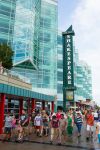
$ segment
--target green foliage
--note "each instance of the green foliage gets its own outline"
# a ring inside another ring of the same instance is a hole
[[[14,53],[15,52],[13,52],[11,47],[4,43],[3,45],[1,42],[0,47],[0,62],[2,62],[2,66],[7,69],[11,69],[13,65],[13,61],[12,60]]]

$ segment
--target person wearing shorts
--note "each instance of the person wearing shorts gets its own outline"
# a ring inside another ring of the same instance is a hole
[[[12,123],[12,116],[11,118],[10,113],[8,113],[5,118],[4,132],[4,136],[5,134],[3,141],[6,140],[10,140],[11,135]]]
[[[34,123],[36,131],[37,136],[42,136],[42,133],[43,129],[42,131],[43,121],[40,113],[38,113],[35,118],[34,121]]]
[[[48,136],[49,123],[49,117],[46,113],[42,116],[43,122],[43,127],[44,135],[47,136]]]
[[[29,134],[28,130],[29,118],[26,112],[24,111],[26,110],[22,110],[22,115],[20,117],[21,125],[23,129],[24,137],[27,137]]]
[[[87,140],[89,140],[89,138],[93,137],[94,125],[94,117],[91,110],[89,110],[86,116],[86,120],[87,128]]]
[[[61,119],[59,121],[59,144],[61,144],[62,135],[64,138],[64,140],[66,140],[65,136],[66,138],[66,132],[67,120],[64,118],[64,114],[61,114]]]

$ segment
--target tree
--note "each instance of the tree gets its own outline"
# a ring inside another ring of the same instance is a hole
[[[11,47],[5,43],[2,44],[1,42],[0,47],[0,62],[2,62],[2,66],[7,69],[11,69],[13,65],[13,62],[12,57],[13,59],[14,52],[13,52]]]

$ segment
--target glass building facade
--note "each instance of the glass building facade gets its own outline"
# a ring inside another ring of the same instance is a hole
[[[46,94],[56,95],[57,91],[57,40],[57,36],[58,22],[57,17],[58,19],[57,6],[57,0],[23,0],[18,0],[16,4],[16,15],[15,19],[14,38],[13,45],[15,53],[14,63],[15,67],[12,69],[17,71],[21,74],[29,78],[30,78],[31,82],[33,86],[33,90],[39,92]]]
[[[16,10],[15,21],[14,32],[13,47],[15,56],[14,57],[14,65],[17,67],[31,69],[36,69],[38,68],[39,60],[39,37],[40,19],[40,7],[41,1],[39,0],[17,0],[16,5]]]
[[[15,12],[16,4],[16,0],[0,0],[0,43],[7,43],[11,45],[13,40],[14,25],[15,19]]]
[[[33,91],[34,91],[50,95],[57,95],[58,105],[63,105],[63,56],[62,37],[62,33],[58,31],[58,0],[0,0],[0,42],[3,43],[5,42],[11,45],[14,51],[14,66],[12,70],[14,70],[24,77],[24,79],[29,78],[31,83],[32,83],[32,87]],[[91,68],[85,63],[79,60],[78,51],[74,48],[74,84],[76,87],[76,89],[74,97],[76,102],[80,100],[92,99],[92,89]]]
[[[14,66],[13,70],[17,71],[17,72],[25,77],[29,78],[32,85],[34,91],[46,94],[55,95],[57,94],[58,105],[62,105],[63,97],[63,57],[62,38],[62,34],[60,31],[58,34],[58,1],[56,0],[0,0],[0,42],[6,42],[12,45],[14,52]],[[75,92],[75,101],[79,100],[92,99],[92,89],[91,68],[87,64],[82,62],[79,60],[78,51],[74,48],[74,83],[77,88]]]
[[[79,57],[77,49],[76,50],[74,45],[73,49],[74,53],[73,52],[74,62],[74,85],[76,88],[75,92],[74,93],[74,98],[75,102],[78,102],[80,100],[92,99],[92,77],[91,68],[84,62],[79,60]],[[58,58],[57,65],[57,97],[58,101],[57,104],[59,105],[63,105],[63,54],[62,37],[62,33],[60,32],[58,32],[58,36],[57,43],[58,47],[57,54],[57,60]]]
[[[57,45],[57,104],[59,105],[63,105],[63,52],[62,37],[62,33],[60,32],[58,32]]]
[[[92,97],[92,80],[91,73],[92,75],[91,70],[91,69],[85,62],[81,61],[79,61],[78,65],[76,67],[77,74],[76,78],[76,82],[75,82],[77,89],[75,92],[75,99],[76,101],[81,100],[83,100],[90,99],[91,101]]]
[[[40,29],[40,35],[39,39],[40,43],[39,60],[39,75],[41,80],[38,84],[38,87],[44,88],[46,90],[48,87],[48,93],[50,88],[51,89],[51,93],[52,95],[55,89],[56,91],[57,83],[56,85],[57,77],[57,36],[58,22],[57,17],[58,19],[57,6],[57,0],[42,0],[41,3],[41,12]]]

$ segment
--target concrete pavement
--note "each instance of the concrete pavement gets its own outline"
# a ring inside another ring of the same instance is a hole
[[[35,146],[37,150],[44,150],[42,149],[47,148],[48,150],[52,148],[54,150],[58,149],[57,141],[54,141],[52,146],[51,144],[50,146],[50,136],[46,137],[42,136],[44,137],[38,137],[35,135],[30,135],[28,139],[24,141],[24,143],[22,144],[14,142],[6,142],[4,143],[0,142],[0,147],[2,147],[2,149],[0,150],[6,150],[6,146],[7,146],[7,150],[8,150],[8,147],[11,150],[19,150],[23,148],[25,150],[27,146],[27,149],[32,150]],[[79,149],[79,150],[83,149],[92,150],[100,150],[100,145],[96,139],[95,132],[94,134],[94,138],[87,142],[86,139],[86,134],[85,125],[82,129],[82,135],[79,139],[77,136],[77,130],[75,126],[74,129],[73,135],[72,137],[68,137],[67,135],[66,140],[67,141],[62,141],[62,146],[59,146],[61,150],[63,149],[63,150],[67,148],[67,150],[74,150]],[[28,147],[29,145],[29,149]],[[5,144],[6,143],[8,144]]]
[[[53,145],[40,144],[32,143],[27,143],[29,142],[21,144],[19,143],[7,143],[3,144],[5,143],[0,143],[0,149],[3,150],[23,150],[21,149],[26,150],[34,150],[32,149],[37,150],[45,150],[43,149],[52,150],[50,149],[54,150],[58,150],[59,147],[59,150],[67,150],[65,149],[70,150],[95,150],[93,149],[86,149],[74,147],[70,147],[58,146],[60,147]],[[99,148],[98,150],[100,150]]]

